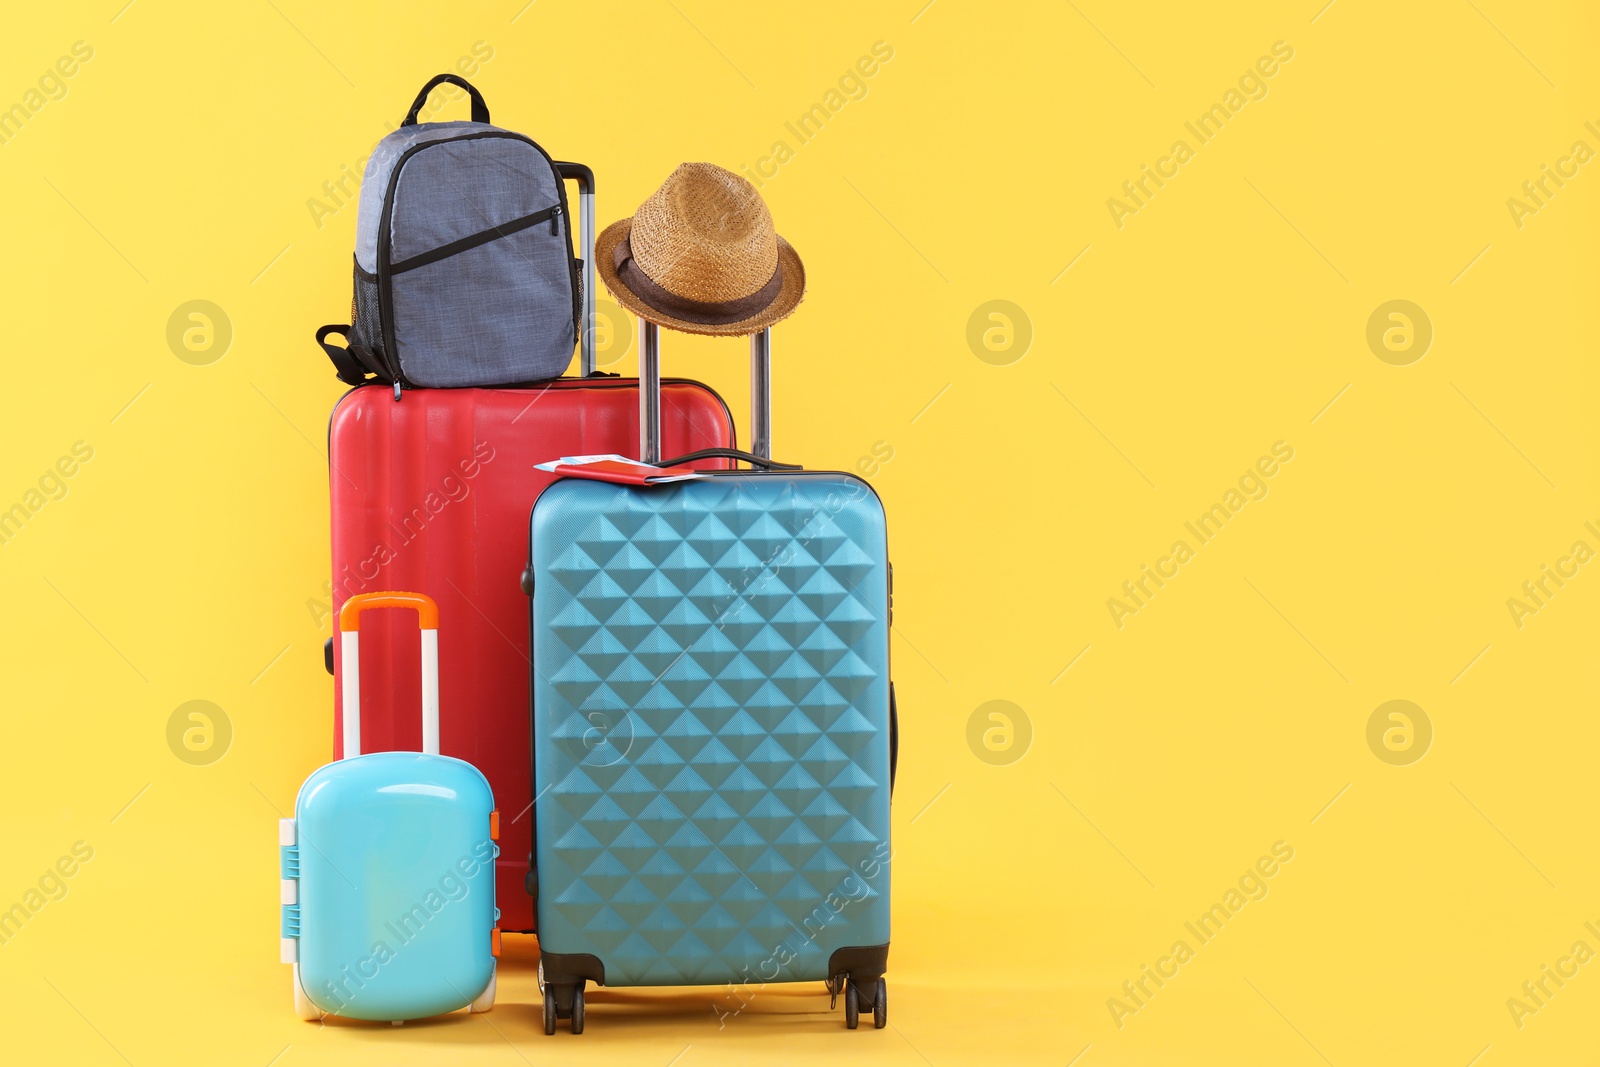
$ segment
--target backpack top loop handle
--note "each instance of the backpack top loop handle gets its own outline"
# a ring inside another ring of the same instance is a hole
[[[441,84],[451,84],[463,89],[468,93],[471,99],[471,121],[486,124],[490,124],[490,112],[480,92],[465,79],[452,73],[442,73],[429,80],[419,93],[402,123],[402,127],[416,125],[421,110],[432,90]]]

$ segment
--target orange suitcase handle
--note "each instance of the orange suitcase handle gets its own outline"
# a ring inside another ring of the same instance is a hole
[[[337,626],[340,633],[342,668],[343,751],[346,758],[360,754],[361,744],[359,627],[361,614],[368,609],[379,608],[415,609],[418,614],[421,650],[422,694],[422,748],[425,753],[439,754],[438,609],[436,602],[425,594],[402,591],[379,591],[354,595],[346,600],[339,611]]]

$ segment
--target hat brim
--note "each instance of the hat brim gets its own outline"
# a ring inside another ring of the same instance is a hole
[[[615,248],[631,231],[631,216],[611,224],[597,238],[595,248],[596,269],[608,292],[629,312],[649,322],[686,333],[713,336],[740,336],[756,333],[790,315],[803,299],[805,287],[805,271],[799,255],[781,236],[777,238],[779,262],[782,275],[780,290],[769,305],[757,313],[739,321],[723,324],[709,324],[685,321],[658,309],[627,286],[617,274],[614,257]]]

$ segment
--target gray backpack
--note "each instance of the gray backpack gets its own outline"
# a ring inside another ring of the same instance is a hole
[[[501,386],[561,376],[573,356],[582,304],[581,262],[574,257],[563,174],[593,183],[586,168],[557,163],[528,137],[493,126],[481,93],[459,76],[441,73],[424,86],[402,124],[377,145],[366,167],[359,203],[351,324],[321,327],[316,336],[343,381],[353,385],[374,382],[410,387]],[[470,94],[472,120],[417,124],[418,114],[432,88],[448,81]],[[345,336],[346,348],[326,340],[331,333]]]

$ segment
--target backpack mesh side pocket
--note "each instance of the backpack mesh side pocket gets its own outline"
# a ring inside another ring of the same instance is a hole
[[[352,348],[359,345],[378,355],[381,362],[387,362],[383,358],[383,334],[380,314],[378,281],[376,275],[364,271],[357,261],[354,267],[353,294],[349,343]]]

